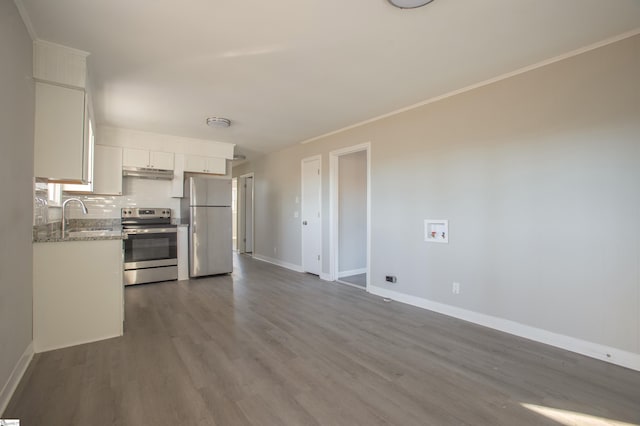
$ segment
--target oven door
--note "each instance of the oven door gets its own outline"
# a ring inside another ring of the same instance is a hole
[[[124,269],[128,270],[177,265],[177,228],[145,228],[143,229],[129,229],[124,231],[127,237],[124,241],[124,251],[125,255],[124,264]]]

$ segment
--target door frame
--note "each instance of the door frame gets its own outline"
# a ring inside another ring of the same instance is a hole
[[[323,232],[324,228],[323,223],[323,218],[322,207],[323,203],[322,188],[322,154],[312,156],[303,158],[300,164],[300,180],[301,184],[300,191],[301,196],[300,203],[300,232],[301,244],[301,270],[305,272],[305,241],[302,222],[304,218],[304,205],[305,205],[303,196],[304,180],[303,168],[305,162],[309,162],[317,160],[319,161],[319,195],[320,227],[320,270],[319,276],[323,276],[324,250],[324,243]]]
[[[245,241],[246,237],[245,233],[246,229],[245,223],[246,211],[246,206],[244,202],[245,196],[245,190],[246,178],[252,178],[253,182],[251,194],[252,208],[252,250],[251,254],[255,253],[255,176],[253,171],[249,173],[238,176],[237,211],[237,224],[238,228],[237,233],[237,243],[238,253],[246,253],[246,246]]]
[[[366,151],[366,180],[367,184],[366,193],[366,216],[367,220],[366,229],[366,291],[369,291],[371,279],[371,180],[371,142],[367,142],[333,151],[329,152],[330,168],[330,214],[329,218],[330,234],[329,242],[330,260],[330,269],[329,273],[331,281],[337,281],[339,278],[338,266],[339,262],[339,196],[338,192],[339,176],[339,157],[345,155],[363,151]]]
[[[235,206],[232,199],[232,209],[235,214],[233,219],[232,228],[232,239],[235,232],[236,241],[235,248],[234,252],[239,252],[239,224],[238,222],[240,214],[239,213],[239,181],[240,183],[239,177],[232,177],[232,189],[235,181],[236,194],[235,195]]]

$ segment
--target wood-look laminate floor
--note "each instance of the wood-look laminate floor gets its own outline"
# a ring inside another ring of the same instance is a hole
[[[584,419],[640,424],[640,373],[395,302],[388,303],[361,290],[322,281],[316,277],[293,272],[245,257],[237,257],[235,273],[229,276],[130,287],[126,289],[126,331],[123,337],[36,355],[3,416],[22,419],[21,426],[92,425],[318,425],[519,425],[595,424]],[[565,415],[565,424],[551,419],[553,415]]]

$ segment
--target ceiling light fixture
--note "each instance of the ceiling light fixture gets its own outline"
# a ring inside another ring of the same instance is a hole
[[[210,117],[206,119],[206,124],[211,127],[226,128],[230,127],[231,123],[230,119],[218,117]]]
[[[390,4],[396,7],[403,9],[411,9],[421,7],[426,5],[432,2],[434,0],[388,0]]]

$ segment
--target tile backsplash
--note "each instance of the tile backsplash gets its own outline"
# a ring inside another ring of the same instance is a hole
[[[110,219],[120,218],[121,208],[130,206],[141,207],[158,207],[171,208],[173,218],[180,218],[180,198],[171,198],[171,181],[146,179],[131,177],[123,177],[123,196],[82,195],[64,192],[63,200],[74,197],[80,198],[85,204],[88,210],[88,215],[83,215],[79,203],[70,203],[67,207],[67,217],[71,219]],[[42,203],[43,195],[36,190],[34,201],[34,224],[39,225],[46,223],[61,221],[61,207],[50,205],[43,209]]]

